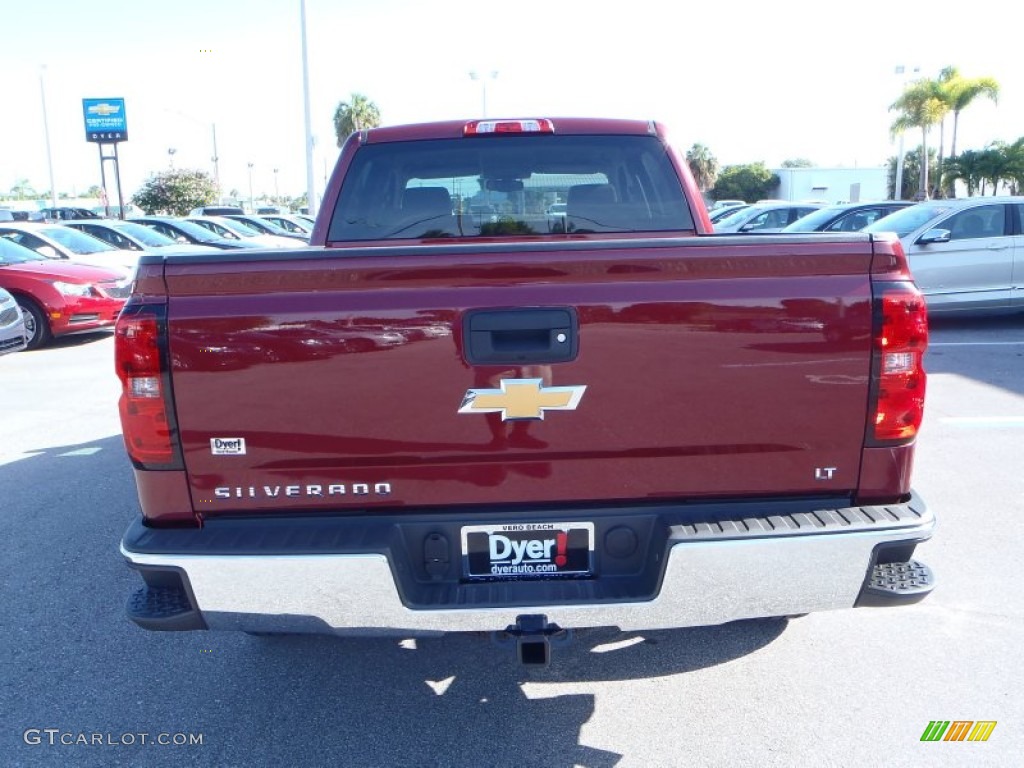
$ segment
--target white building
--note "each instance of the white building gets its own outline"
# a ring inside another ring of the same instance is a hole
[[[787,201],[815,201],[828,203],[887,200],[887,167],[842,167],[834,168],[812,167],[770,169],[782,180],[775,197]]]

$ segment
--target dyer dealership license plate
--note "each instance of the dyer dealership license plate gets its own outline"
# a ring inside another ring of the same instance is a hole
[[[560,576],[586,576],[592,574],[594,547],[594,524],[589,522],[524,523],[466,526],[461,529],[462,554],[464,574],[471,578],[540,578]]]

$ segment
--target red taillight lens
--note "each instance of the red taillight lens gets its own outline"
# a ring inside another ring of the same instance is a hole
[[[121,314],[115,327],[115,366],[123,387],[119,407],[126,449],[133,460],[142,465],[172,463],[175,454],[169,422],[163,380],[163,356],[160,347],[160,320],[156,314],[134,308]]]
[[[908,442],[914,438],[922,422],[926,381],[923,360],[928,338],[927,313],[923,297],[912,283],[897,283],[881,286],[878,299],[881,324],[875,339],[876,353],[873,420],[871,431],[874,441],[886,444],[897,442]]]

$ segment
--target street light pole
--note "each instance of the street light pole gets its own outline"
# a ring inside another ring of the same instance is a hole
[[[174,148],[168,148],[169,162],[169,166],[172,171],[174,168],[174,162],[173,158],[177,150]]]
[[[40,85],[45,141],[51,196],[51,201],[53,209],[57,207],[57,194],[55,186],[48,121],[44,77],[46,66],[45,64],[40,66]]]
[[[300,0],[302,67],[305,132],[306,173],[307,179],[307,210],[310,216],[315,216],[317,211],[317,204],[314,186],[314,142],[312,131],[309,78],[306,13],[305,0]]]
[[[900,130],[899,135],[898,153],[894,191],[894,200],[903,200],[902,189],[905,153],[904,152],[904,131]],[[903,76],[901,94],[906,90],[907,79],[904,65],[898,65],[895,69],[895,74]],[[916,74],[921,70],[916,65],[913,69],[913,73]]]
[[[253,213],[255,211],[252,179],[252,170],[254,166],[254,162],[247,162],[248,170],[249,196],[250,209],[249,213]]]
[[[280,203],[279,189],[278,184],[278,176],[279,168],[273,168],[274,179],[275,201],[275,205]]]
[[[487,79],[496,80],[499,71],[495,70],[488,73],[481,74],[474,70],[469,72],[469,75],[472,80],[480,82],[482,87],[482,117],[487,118]]]
[[[216,130],[216,126],[214,122],[212,124],[213,155],[211,159],[213,164],[214,174],[214,182],[217,192],[217,196],[218,204],[222,203],[222,195],[220,186],[219,169],[219,158],[217,149]]]

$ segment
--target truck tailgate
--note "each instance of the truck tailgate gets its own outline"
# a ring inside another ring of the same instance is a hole
[[[871,240],[771,237],[701,238],[457,245],[315,250],[248,257],[168,257],[165,270],[173,391],[179,432],[195,510],[206,516],[240,513],[496,504],[843,494],[857,486],[867,407],[871,344]],[[577,352],[569,362],[539,363],[526,353],[519,364],[474,365],[468,362],[463,324],[467,311],[564,308],[575,321]],[[502,380],[535,380],[528,409],[551,387],[580,387],[575,410],[536,410],[543,418],[502,421],[502,412],[459,412],[472,390],[500,390]]]

